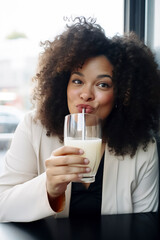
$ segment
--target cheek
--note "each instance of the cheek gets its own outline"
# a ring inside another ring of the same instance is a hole
[[[67,89],[67,100],[68,108],[70,112],[70,113],[74,111],[75,110],[74,107],[74,100],[76,100],[78,95],[78,91],[76,91],[76,90],[69,87]]]
[[[73,100],[77,94],[78,93],[74,90],[70,88],[68,88],[67,91],[67,100],[69,101],[73,101]]]
[[[100,105],[104,106],[108,106],[107,105],[111,107],[113,106],[114,102],[114,96],[112,92],[111,93],[107,93],[107,96],[106,94],[103,96],[101,96],[100,101]]]
[[[101,118],[102,119],[106,119],[104,118],[108,117],[112,110],[114,105],[114,98],[113,93],[107,93],[107,96],[106,94],[102,97],[101,98],[99,102],[99,114]]]

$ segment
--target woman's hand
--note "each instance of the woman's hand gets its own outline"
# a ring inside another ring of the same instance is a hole
[[[60,148],[59,148],[52,152],[52,154],[49,159],[46,160],[45,164],[46,168],[47,182],[47,190],[50,203],[55,201],[53,200],[63,195],[64,196],[68,183],[73,182],[80,182],[83,174],[87,172],[90,172],[90,168],[86,166],[89,162],[89,160],[81,156],[84,154],[83,150],[74,147],[64,146]]]

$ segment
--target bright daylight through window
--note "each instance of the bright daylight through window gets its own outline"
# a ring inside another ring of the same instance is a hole
[[[42,49],[40,49],[40,42],[42,41],[53,39],[58,34],[62,32],[67,23],[66,19],[68,18],[72,19],[77,16],[82,16],[95,18],[98,24],[100,24],[105,30],[107,36],[112,36],[116,34],[123,34],[123,28],[124,0],[102,0],[98,1],[90,0],[82,0],[78,3],[74,0],[67,0],[69,1],[60,0],[56,2],[52,0],[2,0],[0,3],[0,60],[0,162],[6,151],[9,147],[12,137],[17,125],[26,111],[30,110],[32,106],[30,99],[30,95],[32,87],[32,78],[36,72],[36,66],[38,58],[38,55]]]

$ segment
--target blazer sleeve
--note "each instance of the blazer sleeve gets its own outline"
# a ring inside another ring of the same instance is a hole
[[[149,147],[148,151],[146,152],[143,151],[147,160],[144,162],[141,160],[145,157],[142,155],[140,155],[137,162],[137,185],[132,195],[133,207],[133,211],[134,213],[141,212],[148,212],[153,211],[153,212],[157,211],[158,207],[159,191],[159,170],[158,153],[157,149],[156,140],[155,142],[150,144]],[[140,163],[143,162],[143,164]],[[146,156],[147,153],[147,158]]]
[[[54,214],[53,210],[50,207],[47,196],[46,187],[46,176],[45,172],[38,176],[38,167],[36,154],[35,149],[32,142],[32,132],[33,128],[37,127],[32,118],[30,113],[24,119],[19,125],[16,130],[12,141],[11,146],[5,157],[4,161],[4,165],[2,173],[0,177],[0,222],[25,222],[32,221],[49,216]]]

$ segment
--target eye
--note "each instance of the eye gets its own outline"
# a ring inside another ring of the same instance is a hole
[[[103,89],[106,89],[112,87],[112,84],[104,83],[106,82],[100,82],[102,83],[98,83],[97,86]]]
[[[77,85],[83,84],[82,83],[82,81],[78,79],[74,79],[73,81],[72,79],[72,83],[73,83]]]

